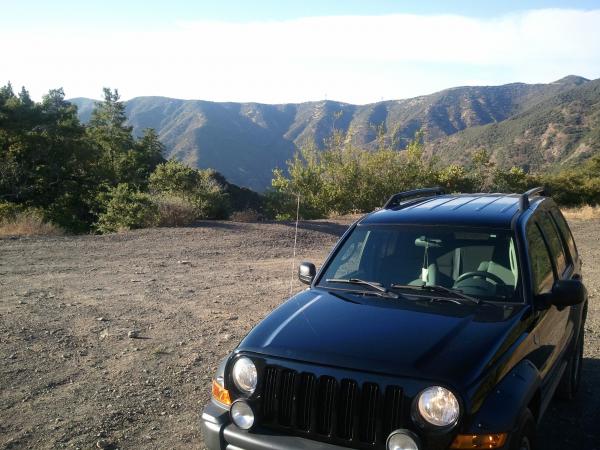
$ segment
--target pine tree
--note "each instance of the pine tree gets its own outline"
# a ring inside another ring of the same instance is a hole
[[[70,229],[84,229],[89,219],[88,192],[95,185],[94,168],[95,156],[88,143],[84,128],[78,120],[76,107],[65,100],[63,89],[50,90],[40,103],[33,102],[24,88],[16,97],[9,86],[0,90],[0,108],[2,112],[2,120],[0,124],[0,199],[24,206],[43,209],[48,218]]]
[[[123,164],[129,153],[134,147],[134,139],[132,135],[132,127],[126,125],[125,104],[121,102],[118,91],[104,88],[104,101],[97,103],[88,126],[88,134],[97,147],[101,155],[101,163],[104,169],[107,182],[113,186],[121,182],[121,171]]]

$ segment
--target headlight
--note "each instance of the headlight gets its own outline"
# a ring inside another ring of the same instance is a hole
[[[417,402],[417,408],[420,415],[424,420],[433,425],[443,427],[454,425],[458,420],[460,412],[460,408],[459,403],[456,397],[452,392],[445,388],[440,386],[434,386],[426,389],[420,393]]]
[[[254,414],[251,407],[246,402],[241,400],[237,400],[231,407],[230,412],[231,418],[234,423],[240,428],[246,430],[250,429],[254,423]]]
[[[236,361],[233,367],[232,374],[233,380],[237,388],[242,392],[247,394],[251,394],[255,391],[257,384],[257,371],[253,362],[248,357],[242,357]]]
[[[418,443],[418,439],[416,435],[407,430],[400,429],[392,432],[389,436],[387,440],[387,446],[386,444],[388,450],[419,450],[420,446]]]

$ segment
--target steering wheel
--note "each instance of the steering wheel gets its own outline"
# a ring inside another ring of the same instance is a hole
[[[478,277],[484,279],[488,279],[494,281],[498,285],[506,286],[506,284],[500,277],[492,273],[485,271],[473,271],[471,272],[466,272],[458,277],[455,282],[455,284],[470,278],[476,278]]]

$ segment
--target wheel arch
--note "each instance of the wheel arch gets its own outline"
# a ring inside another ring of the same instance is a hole
[[[524,409],[529,407],[537,421],[542,402],[542,396],[540,388],[541,382],[539,371],[531,361],[524,359],[510,370],[490,392],[479,409],[472,415],[464,427],[464,432],[476,434],[489,433],[510,432],[514,430]]]

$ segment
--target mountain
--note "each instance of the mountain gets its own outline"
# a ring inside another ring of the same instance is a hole
[[[471,151],[479,140],[471,141],[466,131],[485,129],[484,125],[497,124],[531,113],[566,98],[561,96],[591,84],[588,79],[575,76],[569,76],[550,84],[534,84],[514,83],[501,86],[469,86],[452,88],[429,95],[403,100],[385,101],[364,105],[355,105],[333,101],[324,101],[275,105],[255,103],[223,103],[195,100],[182,100],[160,97],[138,97],[126,102],[127,119],[137,135],[149,127],[155,128],[167,149],[167,157],[175,157],[193,166],[215,168],[233,183],[261,191],[269,186],[273,167],[284,167],[299,146],[313,143],[321,148],[334,129],[347,132],[353,142],[367,148],[372,148],[376,145],[379,129],[383,131],[387,142],[399,149],[403,148],[419,129],[423,129],[431,152],[463,156],[460,148],[462,141],[444,141],[450,136],[464,135]],[[69,100],[78,106],[80,118],[86,123],[94,107],[94,100],[82,98]],[[505,151],[507,158],[511,157],[510,151]]]
[[[480,149],[486,149],[500,166],[518,165],[530,170],[538,170],[555,167],[559,165],[573,165],[600,151],[600,79],[580,84],[574,88],[547,98],[536,105],[501,122],[466,129],[444,138],[435,140],[427,145],[429,152],[438,155],[442,161],[466,161],[473,152]]]

